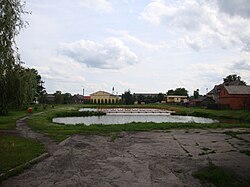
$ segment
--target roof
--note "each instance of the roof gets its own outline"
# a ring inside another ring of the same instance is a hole
[[[99,95],[109,95],[114,96],[114,95],[104,91],[99,91],[95,92],[91,94],[90,95],[90,96]]]
[[[227,90],[228,94],[235,94],[246,95],[250,95],[250,86],[225,86],[223,87]]]
[[[165,97],[174,98],[187,98],[187,96],[173,95],[168,95]]]
[[[191,99],[190,101],[195,102],[201,102],[207,99],[210,100],[214,100],[212,98],[205,96],[200,96],[200,97],[195,99]]]
[[[135,93],[132,95],[137,96],[141,96],[139,95],[148,96],[158,96],[160,94],[166,95],[162,93]]]

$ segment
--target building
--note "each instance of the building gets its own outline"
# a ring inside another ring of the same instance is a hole
[[[250,109],[250,86],[242,86],[244,85],[236,86],[227,86],[223,85],[221,88],[219,95],[219,99],[218,104],[223,105],[228,105],[229,108],[234,109]]]
[[[136,104],[151,103],[157,103],[157,102],[159,103],[163,101],[165,96],[165,94],[161,93],[134,93],[133,95],[133,99]]]
[[[167,103],[181,103],[181,102],[185,103],[189,100],[187,100],[187,96],[183,96],[173,95],[169,95],[165,96],[165,99]]]
[[[211,105],[214,105],[215,103],[214,99],[211,97],[203,96],[201,96],[195,99],[190,99],[188,103],[189,106],[194,106],[203,107],[207,107]]]
[[[104,91],[97,91],[97,92],[90,94],[90,99],[92,103],[100,104],[111,103],[118,103],[120,99],[120,97],[109,93]]]
[[[77,94],[73,96],[70,98],[70,103],[77,104],[85,103],[84,102],[84,96],[79,94]]]
[[[50,104],[54,104],[55,102],[55,95],[53,94],[46,94],[46,99],[45,97],[46,103]]]

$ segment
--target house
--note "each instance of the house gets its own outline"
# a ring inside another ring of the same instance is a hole
[[[133,94],[133,98],[135,102],[135,103],[139,104],[148,103],[153,103],[160,102],[158,103],[162,102],[163,99],[164,101],[165,94],[161,93],[135,93]]]
[[[209,107],[207,106],[215,104],[215,102],[213,98],[205,96],[200,96],[199,98],[195,99],[193,99],[189,100],[189,106],[194,106],[205,107]]]
[[[98,104],[107,103],[117,103],[120,99],[120,97],[109,93],[104,91],[97,91],[97,92],[90,94],[91,102],[94,103]]]
[[[223,85],[220,90],[218,104],[223,105],[227,105],[232,109],[250,109],[250,86],[239,85],[237,86],[227,86]]]
[[[173,95],[169,95],[165,96],[165,99],[167,103],[179,103],[183,102],[184,103],[188,101],[187,98],[187,96],[183,96]]]
[[[82,95],[77,94],[73,96],[72,96],[70,100],[71,103],[76,104],[84,103],[84,96]]]
[[[53,94],[46,94],[46,99],[45,97],[46,103],[50,104],[54,104],[55,102],[55,95]]]

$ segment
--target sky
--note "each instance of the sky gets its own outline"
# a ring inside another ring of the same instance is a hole
[[[115,93],[122,94],[125,90],[129,90],[133,93],[165,93],[169,90],[184,87],[189,91],[189,95],[192,95],[194,90],[199,89],[201,94],[204,94],[218,84],[223,82],[223,78],[230,74],[237,74],[250,85],[250,4],[248,0],[122,0],[26,0],[25,10],[32,12],[22,17],[30,24],[21,31],[17,38],[17,43],[22,60],[25,62],[25,66],[37,69],[45,83],[47,93],[53,93],[58,90],[64,93],[81,94],[84,87],[85,96],[100,90],[111,92],[114,86]]]

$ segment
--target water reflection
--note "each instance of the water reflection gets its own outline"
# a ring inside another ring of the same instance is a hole
[[[150,122],[161,123],[165,122],[182,123],[192,123],[190,122],[199,123],[213,123],[218,122],[218,121],[207,118],[200,117],[186,116],[178,116],[166,115],[168,116],[156,115],[151,116],[143,115],[137,115],[139,116],[133,115],[103,115],[105,116],[101,116],[81,117],[65,117],[55,118],[54,117],[53,122],[57,123],[61,123],[69,125],[82,124],[88,125],[95,124],[124,124],[134,122]]]

